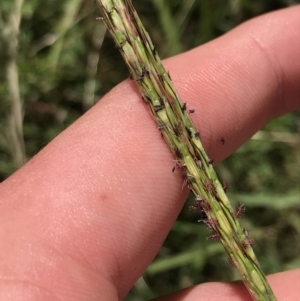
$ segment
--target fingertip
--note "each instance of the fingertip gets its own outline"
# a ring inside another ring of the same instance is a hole
[[[204,301],[208,300],[213,301],[253,301],[244,284],[240,282],[224,283],[206,283],[182,290],[171,295],[155,299],[155,301]],[[300,301],[300,269],[278,273],[267,276],[269,282],[278,301]]]

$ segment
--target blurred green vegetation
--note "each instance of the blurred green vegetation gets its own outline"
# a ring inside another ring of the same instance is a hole
[[[104,94],[129,74],[111,38],[105,34],[105,25],[95,20],[99,14],[93,0],[42,1],[32,0],[25,1],[20,12],[21,23],[19,35],[12,31],[11,15],[17,11],[14,4],[21,0],[2,0],[0,11],[0,181],[4,180],[19,167],[22,159],[32,157],[53,138],[90,108]],[[300,225],[299,212],[300,154],[299,150],[300,115],[298,111],[272,121],[233,155],[218,166],[219,177],[230,184],[230,198],[233,202],[246,204],[247,210],[242,222],[256,242],[255,250],[264,270],[269,273],[300,267]],[[258,15],[298,3],[292,0],[162,0],[145,0],[133,2],[163,58],[192,48],[221,35],[242,22]],[[206,228],[196,222],[200,218],[188,210],[193,201],[190,198],[154,261],[128,294],[127,301],[138,301],[168,293],[197,283],[209,281],[226,281],[236,279],[237,275],[230,266],[220,244],[208,241]],[[21,119],[18,115],[18,96],[12,94],[9,85],[12,74],[8,70],[15,70],[19,78],[19,99],[23,104]],[[18,38],[19,46],[15,43],[14,36]],[[22,126],[17,131],[19,121]]]

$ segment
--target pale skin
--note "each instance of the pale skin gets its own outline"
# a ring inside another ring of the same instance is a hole
[[[182,180],[179,173],[171,173],[174,162],[171,154],[155,125],[132,80],[126,80],[115,88],[87,113],[57,137],[25,165],[0,185],[0,300],[44,301],[66,300],[71,301],[122,300],[134,283],[142,274],[155,256],[184,204],[188,191],[182,189]],[[217,163],[232,153],[254,133],[271,119],[299,108],[300,50],[300,5],[254,19],[238,27],[224,36],[198,48],[164,61],[182,99],[196,111],[192,116],[208,154]],[[251,301],[242,283],[206,283],[157,299],[161,301],[199,301],[210,300]],[[279,301],[300,301],[300,269],[271,275],[268,279]],[[226,143],[220,147],[220,137],[225,137]]]

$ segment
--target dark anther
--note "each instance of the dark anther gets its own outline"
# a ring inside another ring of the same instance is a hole
[[[175,165],[172,169],[173,174],[174,173],[176,168],[176,167]]]
[[[157,74],[157,75],[160,81],[163,82],[164,78],[162,77],[164,76],[158,73]]]
[[[169,72],[167,73],[170,80],[171,80],[171,77]]]
[[[136,81],[139,81],[143,79],[144,77],[144,75],[142,74],[133,79]]]
[[[125,34],[125,38],[126,42],[132,46],[132,42],[129,36],[130,35]],[[125,41],[124,41],[122,42],[121,43],[121,44],[125,44]]]
[[[182,111],[185,111],[186,109],[186,103],[183,103],[182,107]]]
[[[225,139],[223,138],[221,138],[221,142],[224,146],[225,142]]]
[[[165,105],[163,99],[160,97],[158,98],[159,104],[158,106],[157,104],[153,106],[153,107],[155,111],[156,112],[157,112],[164,108]]]
[[[145,75],[149,75],[150,72],[147,70],[145,66],[143,66],[142,69],[142,74]]]
[[[136,81],[139,81],[143,79],[144,77],[144,75],[142,74],[133,79]]]
[[[109,17],[112,15],[113,11],[114,10],[110,11],[106,11]]]
[[[144,42],[145,45],[150,43],[148,42],[150,41],[148,41],[146,36],[144,34],[140,34],[140,38],[141,37],[143,42]]]
[[[195,109],[189,109],[188,112],[189,113],[191,114],[195,112]]]
[[[187,127],[185,127],[188,134],[191,139],[192,134],[191,130]]]
[[[183,158],[181,151],[177,148],[179,147],[175,147],[174,150],[175,156],[180,159],[182,159],[182,156]]]
[[[161,106],[164,106],[164,102],[162,98],[160,96],[158,99],[160,103]]]
[[[145,75],[149,75],[149,71],[147,70],[145,66],[143,66],[142,69],[142,73],[135,78],[134,79],[135,81],[139,81],[143,79]]]
[[[174,132],[177,137],[179,137],[181,132],[181,128],[180,124],[175,124],[173,128]]]
[[[196,137],[194,138],[199,138],[200,134],[199,132],[195,132],[194,136]]]
[[[159,100],[159,105],[157,104],[153,105],[153,107],[156,113],[157,112],[161,110],[165,107],[165,105],[162,99],[162,98],[157,99]]]
[[[152,52],[153,56],[156,56],[157,55],[157,51],[156,51],[155,47],[153,47]]]
[[[208,162],[209,164],[213,164],[214,162],[214,160],[213,159],[209,159]]]

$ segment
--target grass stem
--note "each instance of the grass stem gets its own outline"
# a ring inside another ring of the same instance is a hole
[[[194,209],[205,213],[207,217],[204,222],[211,232],[209,238],[220,240],[228,255],[229,261],[238,271],[253,299],[257,301],[275,301],[276,299],[259,265],[251,246],[253,242],[248,236],[248,232],[241,227],[237,219],[242,214],[244,207],[233,209],[225,193],[226,188],[220,183],[212,165],[212,161],[207,155],[200,140],[200,136],[189,116],[191,112],[181,100],[175,90],[169,74],[165,69],[152,42],[130,0],[96,0],[103,14],[103,18],[129,69],[132,78],[136,83],[144,101],[147,103],[161,133],[176,159],[176,164],[175,168],[181,172],[184,184],[194,192],[196,199]]]

